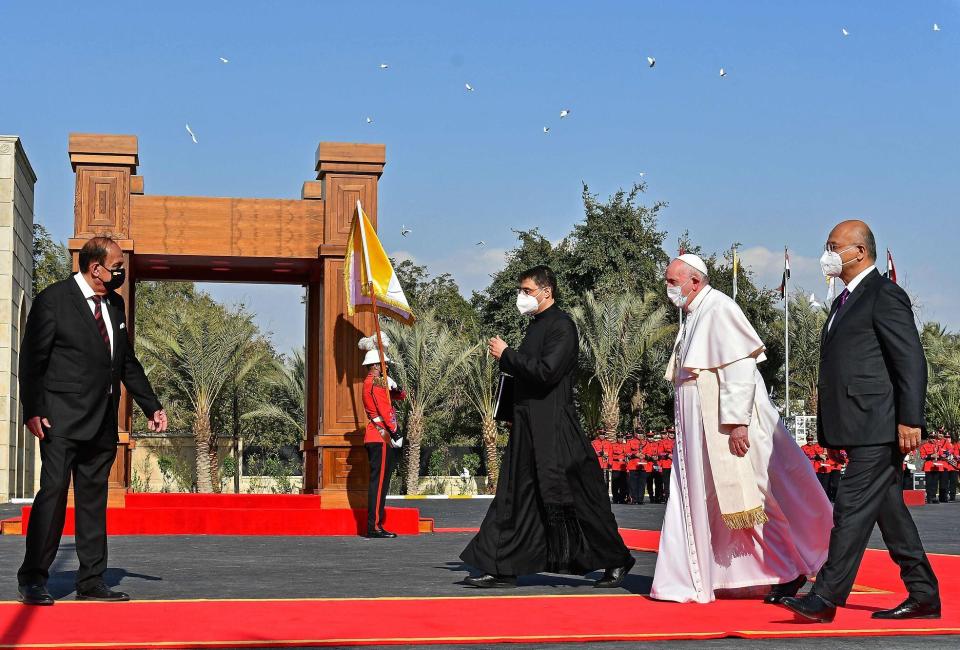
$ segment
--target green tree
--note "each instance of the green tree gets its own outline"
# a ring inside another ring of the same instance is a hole
[[[33,223],[33,232],[32,262],[33,268],[33,293],[34,297],[51,284],[70,276],[72,272],[72,259],[69,252],[63,243],[54,241],[50,233],[42,224]]]
[[[827,317],[827,311],[820,305],[814,306],[803,291],[798,291],[791,297],[790,308],[790,366],[791,402],[802,399],[807,414],[817,414],[818,381],[820,358],[820,336]]]
[[[463,375],[463,368],[471,355],[471,348],[464,349],[461,342],[456,338],[447,326],[437,320],[430,310],[423,312],[411,327],[391,320],[384,320],[383,327],[392,341],[391,353],[397,382],[407,390],[406,411],[407,436],[406,441],[406,488],[408,494],[417,494],[419,487],[420,455],[427,415],[442,408]]]
[[[600,419],[606,438],[614,440],[619,430],[623,389],[627,382],[636,378],[642,368],[644,356],[653,345],[668,338],[673,328],[667,323],[667,309],[658,303],[657,296],[648,292],[642,299],[629,292],[612,292],[596,296],[593,292],[587,291],[582,304],[571,311],[579,330],[581,349],[593,379],[600,387]]]
[[[432,278],[425,266],[415,264],[410,260],[405,260],[399,263],[393,262],[398,279],[415,314],[428,310],[433,312],[435,318],[460,336],[473,339],[478,335],[478,322],[476,313],[471,305],[462,295],[456,282],[448,272]]]
[[[489,492],[495,492],[499,472],[498,429],[495,418],[496,394],[499,378],[499,364],[487,351],[483,341],[470,348],[472,352],[464,366],[463,389],[468,401],[480,419],[481,427],[481,438],[486,462]]]

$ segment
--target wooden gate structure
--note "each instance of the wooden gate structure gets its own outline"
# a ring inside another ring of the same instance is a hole
[[[361,397],[362,376],[357,341],[372,331],[372,315],[364,313],[347,318],[342,260],[358,198],[375,226],[377,222],[377,186],[385,164],[385,145],[320,142],[315,155],[316,179],[303,182],[300,200],[166,196],[145,194],[144,177],[137,174],[139,156],[137,136],[70,133],[68,154],[75,174],[75,234],[67,243],[76,264],[78,250],[92,236],[107,235],[117,240],[123,251],[129,279],[121,291],[126,301],[129,336],[135,336],[136,281],[160,280],[298,284],[306,286],[305,359],[306,364],[305,433],[302,443],[305,493],[319,494],[324,508],[366,508],[367,469],[360,422],[365,421]],[[132,401],[124,389],[119,419],[119,446],[110,481],[112,506],[120,506],[130,481]]]

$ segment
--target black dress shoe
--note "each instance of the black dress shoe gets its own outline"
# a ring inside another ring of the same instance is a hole
[[[922,603],[909,596],[903,603],[892,609],[877,611],[872,614],[872,619],[893,619],[897,620],[908,619],[937,619],[941,618],[941,604],[939,599],[926,603]]]
[[[396,537],[396,535],[379,529],[375,529],[368,532],[366,535],[367,538],[376,539],[384,539],[389,538]]]
[[[785,597],[794,597],[807,581],[806,576],[801,575],[792,581],[772,586],[770,592],[764,599],[764,603],[769,604],[780,604]]]
[[[780,603],[799,617],[810,621],[822,623],[829,623],[834,620],[836,613],[836,607],[815,593],[812,592],[802,597],[784,597]]]
[[[398,535],[394,533],[386,530],[382,528],[381,527],[378,531],[383,537],[388,538],[394,538]]]
[[[620,587],[624,579],[635,564],[636,560],[631,556],[627,564],[616,568],[606,570],[603,576],[594,583],[594,588],[615,588]]]
[[[19,599],[21,603],[28,605],[48,606],[53,605],[55,601],[43,584],[19,585]]]
[[[114,591],[110,589],[104,584],[100,584],[96,586],[77,591],[76,600],[85,600],[103,602],[124,602],[130,600],[130,596],[124,592]]]
[[[485,574],[480,576],[473,576],[467,577],[463,582],[468,585],[479,588],[515,588],[517,585],[517,579],[513,576],[496,576],[489,574]]]

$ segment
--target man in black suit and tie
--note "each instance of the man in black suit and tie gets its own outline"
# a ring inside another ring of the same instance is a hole
[[[25,557],[18,574],[20,601],[32,605],[52,605],[54,601],[45,585],[60,542],[65,519],[68,491],[72,476],[75,496],[76,549],[80,564],[76,579],[77,599],[105,601],[129,600],[129,595],[109,589],[102,578],[107,565],[106,512],[109,474],[116,454],[121,381],[148,416],[150,430],[165,431],[168,420],[128,339],[123,299],[115,292],[125,280],[121,247],[106,236],[89,239],[79,253],[80,272],[45,289],[35,298],[27,321],[20,350],[19,379],[26,426],[39,439],[42,463],[40,486],[29,518]]]
[[[836,496],[828,557],[809,595],[784,599],[782,603],[802,619],[831,623],[839,605],[844,607],[875,522],[879,527],[891,557],[898,564],[910,597],[893,609],[873,612],[874,619],[940,618],[941,608],[938,583],[923,548],[918,531],[904,503],[900,483],[902,456],[918,448],[925,423],[924,412],[928,370],[908,295],[902,289],[875,269],[876,239],[863,221],[845,221],[836,226],[830,234],[821,262],[825,275],[840,278],[847,286],[834,302],[822,334],[818,398],[818,441],[835,458],[843,448],[849,457],[847,467]]]

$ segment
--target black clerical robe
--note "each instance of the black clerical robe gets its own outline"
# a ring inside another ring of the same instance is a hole
[[[584,574],[597,569],[615,568],[627,564],[631,555],[621,539],[595,453],[580,426],[575,408],[573,394],[579,347],[578,332],[570,315],[554,306],[535,316],[519,348],[507,348],[500,359],[500,369],[514,377],[514,416],[510,438],[503,457],[496,493],[479,531],[460,556],[465,563],[492,575],[520,575],[540,572]]]

